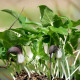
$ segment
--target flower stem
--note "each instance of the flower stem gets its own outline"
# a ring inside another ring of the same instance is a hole
[[[51,80],[52,75],[51,72],[51,53],[49,58],[50,58],[49,62],[50,60],[49,64],[50,62],[50,80]]]
[[[67,58],[65,58],[67,67],[69,78],[69,80],[70,80],[70,71],[68,62]]]
[[[11,72],[11,75],[13,79],[14,80],[16,80],[13,74]]]
[[[30,73],[27,68],[27,67],[24,66],[24,68],[28,74],[28,75],[30,79]]]
[[[63,63],[61,61],[61,66],[63,70],[64,75],[65,73],[65,77],[67,80],[67,75],[64,68]]]
[[[75,65],[80,53],[80,51],[78,52],[73,65]]]

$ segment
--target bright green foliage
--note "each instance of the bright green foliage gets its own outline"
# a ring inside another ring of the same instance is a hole
[[[59,16],[55,14],[54,13],[53,11],[46,6],[44,5],[40,5],[39,8],[40,8],[41,18],[41,23],[35,22],[34,22],[30,20],[24,16],[21,15],[20,16],[18,20],[19,22],[22,26],[21,28],[12,29],[8,30],[3,31],[5,32],[0,32],[0,57],[4,62],[4,58],[5,60],[7,56],[6,55],[8,49],[13,46],[17,45],[21,45],[22,47],[24,46],[28,46],[30,47],[33,54],[33,57],[31,61],[25,63],[29,63],[29,65],[34,65],[30,63],[36,60],[36,56],[39,56],[38,65],[44,65],[43,66],[45,65],[47,69],[45,72],[48,76],[49,71],[48,65],[49,59],[49,49],[50,45],[55,45],[59,47],[60,48],[61,48],[62,54],[62,56],[63,54],[62,59],[59,59],[61,63],[62,62],[65,67],[66,68],[67,68],[65,64],[65,60],[64,60],[67,56],[68,55],[73,56],[73,50],[76,50],[78,46],[78,40],[80,37],[80,31],[77,30],[76,26],[80,25],[80,20],[76,21],[71,20],[64,16]],[[11,10],[5,9],[3,10],[1,10],[8,13],[14,17],[17,18],[19,15],[17,12]],[[56,61],[55,58],[56,54],[53,54],[52,61],[51,61],[53,64],[53,68],[56,63],[56,62],[58,59]],[[45,53],[44,46],[45,42],[47,44],[48,48],[47,53]],[[12,58],[13,56],[13,58],[16,56],[11,55]],[[38,27],[34,27],[35,24]],[[79,74],[74,75],[77,76],[79,76]],[[70,69],[71,71],[71,68],[69,65]],[[61,67],[60,65],[59,69]],[[76,64],[75,67],[76,69]],[[41,66],[37,66],[39,67]],[[46,72],[47,70],[48,72]],[[76,80],[78,80],[77,78]],[[15,63],[16,65],[16,62]],[[62,72],[61,73],[62,75]]]
[[[80,25],[80,20],[76,21],[72,21],[74,20],[70,21],[73,23],[73,27],[75,27],[79,25]]]
[[[66,55],[68,53],[72,55],[73,55],[72,47],[71,47],[69,43],[66,43],[65,46]]]
[[[54,17],[53,11],[46,6],[45,5],[41,5],[40,7],[39,5],[41,16],[41,21],[43,26],[45,27],[53,25],[53,15]]]
[[[50,29],[54,32],[59,33],[63,35],[68,35],[68,30],[62,27],[57,28],[50,26]]]

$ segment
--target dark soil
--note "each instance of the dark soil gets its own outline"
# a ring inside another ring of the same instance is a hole
[[[30,75],[31,77],[29,79],[28,73],[23,70],[18,74],[16,71],[16,76],[15,74],[16,80],[49,80],[47,76],[42,74],[40,75],[37,73],[36,72]]]
[[[36,74],[36,72],[30,75],[31,77],[29,79],[28,73],[23,70],[18,74],[17,71],[15,76],[16,80],[49,80],[47,76],[42,74],[42,72],[40,76],[37,72]],[[66,80],[62,78],[56,78],[56,77],[52,80]]]

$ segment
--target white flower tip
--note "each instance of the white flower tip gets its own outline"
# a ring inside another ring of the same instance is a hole
[[[25,58],[24,59],[24,55],[22,54],[18,54],[17,58],[18,56],[18,63],[23,63]]]
[[[36,56],[36,60],[37,58],[39,61],[40,57],[41,56]]]
[[[57,52],[57,58],[61,58],[62,56],[62,52],[60,48]]]

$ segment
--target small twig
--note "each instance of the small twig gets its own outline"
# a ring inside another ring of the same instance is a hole
[[[24,8],[23,8],[20,13],[19,15],[13,23],[9,28],[8,30],[10,30],[15,23],[16,23],[20,16],[23,11]]]

